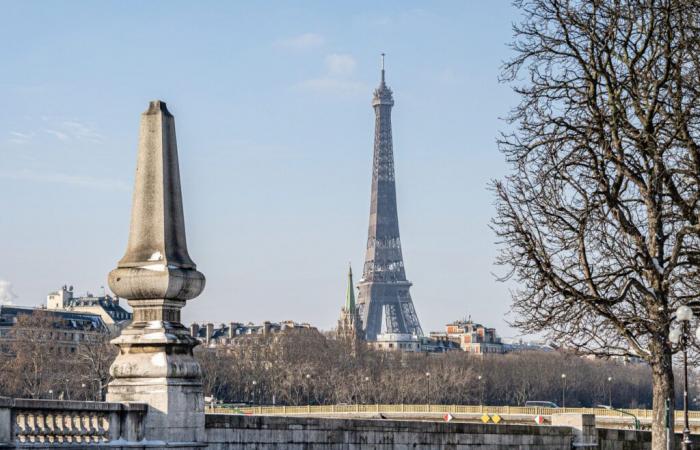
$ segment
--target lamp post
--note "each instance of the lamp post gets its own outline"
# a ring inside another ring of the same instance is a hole
[[[252,382],[252,404],[255,405],[255,391],[257,382],[254,379]]]
[[[367,376],[365,376],[364,379],[365,385],[364,383],[363,396],[363,403],[367,405],[368,401],[367,397],[370,397],[367,394],[370,386],[369,383],[370,378]]]
[[[53,390],[51,389],[48,391],[50,395],[52,400],[54,399],[53,392]]]
[[[310,388],[309,384],[311,376],[310,374],[306,374],[305,376],[306,380],[307,399],[307,405],[310,405]]]
[[[607,379],[608,383],[609,397],[609,407],[612,408],[612,391],[611,386],[612,388],[612,383],[613,377],[609,376]]]
[[[565,373],[563,373],[561,374],[562,384],[562,408],[565,408],[566,406],[565,402],[566,390],[566,379],[567,377]]]
[[[430,372],[426,372],[425,375],[427,379],[427,388],[428,394],[427,398],[428,402],[427,402],[429,406],[431,402],[430,380],[430,376],[431,376]]]
[[[683,397],[684,419],[684,425],[682,443],[682,450],[692,450],[692,443],[690,437],[688,406],[688,372],[687,349],[689,342],[691,338],[690,333],[690,323],[693,318],[693,312],[691,308],[685,305],[683,305],[677,308],[675,316],[676,321],[680,323],[680,327],[676,327],[671,330],[669,334],[669,340],[674,344],[679,344],[683,354]],[[698,339],[700,339],[700,327],[697,332]]]
[[[484,400],[484,392],[483,379],[482,375],[478,375],[477,380],[478,378],[479,383],[480,393],[480,406],[483,406]]]

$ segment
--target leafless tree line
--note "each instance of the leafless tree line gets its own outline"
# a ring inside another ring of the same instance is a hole
[[[20,315],[8,335],[0,343],[0,395],[19,398],[35,398],[77,400],[103,400],[109,377],[109,367],[116,354],[116,348],[109,343],[109,335],[97,332],[79,333],[73,332],[73,338],[63,335],[70,332],[60,327],[55,318],[47,313],[39,311],[31,315]],[[79,341],[77,335],[83,336]]]
[[[612,361],[586,359],[576,355],[559,352],[527,352],[481,357],[459,352],[436,354],[374,351],[365,349],[354,357],[346,345],[311,332],[258,337],[241,339],[238,345],[225,348],[199,348],[195,353],[203,368],[205,393],[224,403],[276,404],[281,405],[378,403],[387,404],[466,404],[523,405],[526,400],[543,400],[571,406],[592,406],[611,403],[616,407],[651,407],[652,394],[650,369],[644,364],[624,364]]]
[[[647,364],[624,364],[614,361],[584,358],[576,354],[563,352],[525,352],[481,357],[459,352],[435,354],[373,351],[362,345],[355,352],[347,342],[331,339],[313,330],[298,331],[238,338],[232,346],[214,348],[198,347],[195,354],[203,369],[205,394],[225,403],[277,404],[281,405],[378,403],[389,404],[465,404],[520,405],[529,400],[550,401],[568,406],[592,406],[611,403],[616,407],[650,407],[652,399],[651,372]],[[0,395],[21,398],[48,398],[80,400],[102,400],[109,380],[109,367],[116,354],[116,348],[109,343],[109,336],[97,333],[69,345],[65,339],[57,339],[55,319],[47,314],[36,313],[30,316],[21,316],[6,340],[0,341]]]

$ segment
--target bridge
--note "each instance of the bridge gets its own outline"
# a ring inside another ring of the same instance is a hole
[[[542,418],[541,424],[551,424],[551,417],[555,415],[568,414],[591,415],[595,417],[597,426],[607,428],[630,429],[649,429],[652,418],[652,409],[612,409],[607,407],[585,408],[561,408],[473,405],[395,404],[362,404],[344,405],[267,406],[211,406],[206,408],[207,413],[218,414],[234,414],[253,415],[372,419],[381,418],[393,420],[418,420],[443,421],[448,413],[450,422],[474,422],[504,424],[517,424],[530,425],[539,422],[538,418]],[[700,433],[700,411],[689,411],[691,430]],[[676,430],[682,431],[683,411],[675,411]]]

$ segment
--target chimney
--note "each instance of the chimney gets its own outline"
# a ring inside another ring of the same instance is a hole
[[[209,344],[212,338],[214,327],[212,323],[207,323],[206,325],[205,340],[207,345]]]
[[[199,324],[195,323],[192,323],[190,327],[190,333],[193,338],[197,339],[198,337],[200,327]]]
[[[228,338],[230,339],[234,339],[236,334],[236,324],[235,322],[231,322],[229,323],[228,334]]]

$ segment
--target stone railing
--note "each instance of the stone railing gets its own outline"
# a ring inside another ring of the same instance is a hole
[[[82,447],[121,442],[137,442],[143,440],[144,436],[143,420],[147,410],[147,405],[98,402],[16,399],[0,398],[0,448],[17,448],[27,446],[46,448],[56,446]]]

